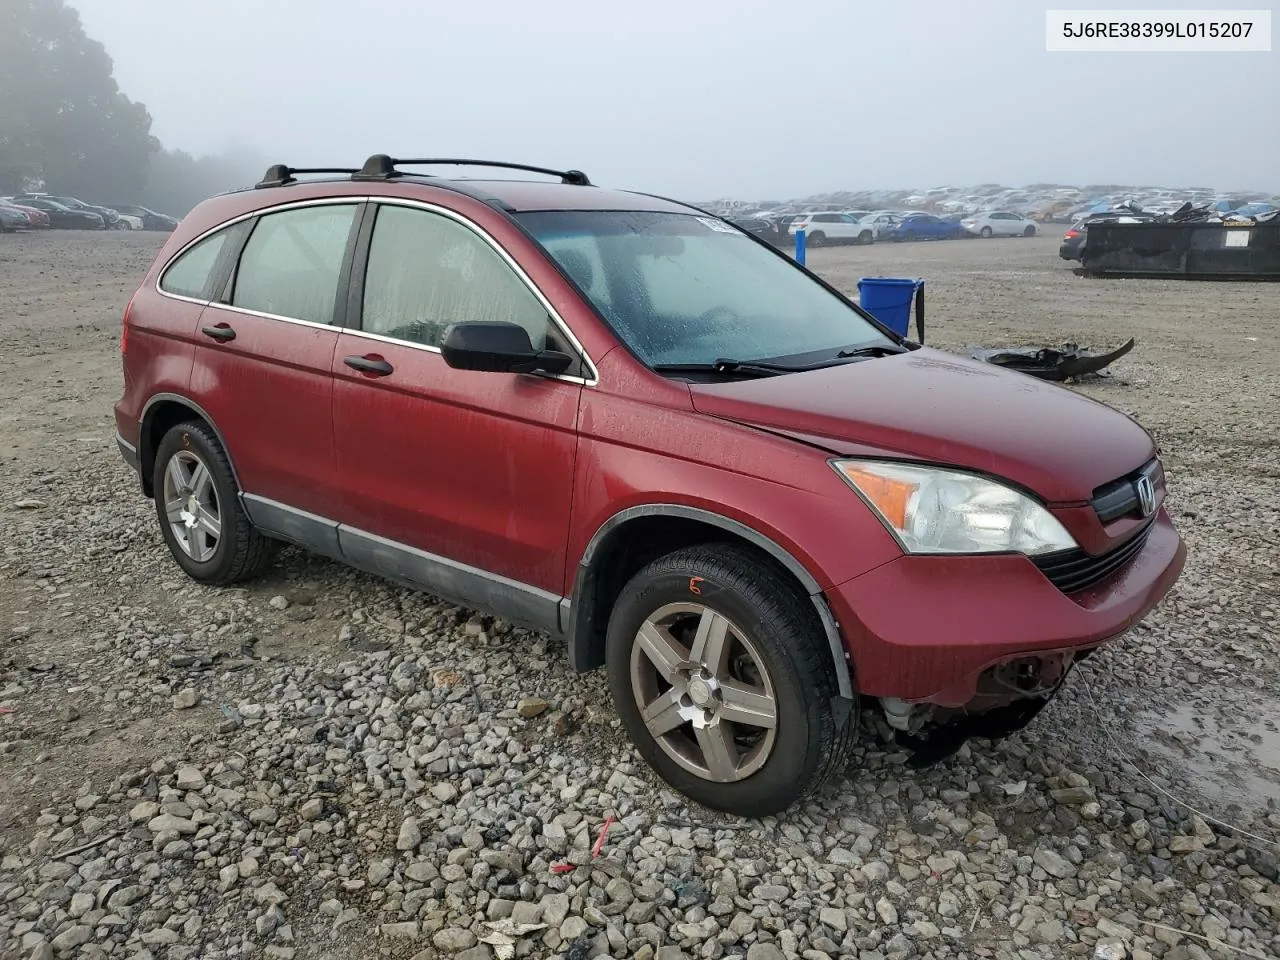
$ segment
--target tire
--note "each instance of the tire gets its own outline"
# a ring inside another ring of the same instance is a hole
[[[863,231],[859,234],[858,243],[865,245],[873,243],[873,236],[871,231]]]
[[[618,714],[641,755],[671,787],[700,804],[738,816],[757,817],[779,813],[842,771],[858,724],[857,702],[840,729],[833,710],[839,688],[828,642],[812,606],[786,577],[746,548],[731,544],[687,547],[655,560],[636,574],[623,589],[609,620],[606,643],[608,681]],[[720,657],[703,652],[697,671],[711,663],[712,671],[691,673],[699,625],[721,627],[710,634],[725,638]],[[666,717],[675,725],[654,734],[643,717],[641,703],[667,703]],[[773,716],[773,727],[720,717],[749,703],[760,717]],[[712,719],[698,734],[693,716]],[[723,748],[708,755],[701,744]],[[646,649],[666,650],[655,659]],[[724,699],[730,689],[738,695],[731,701]],[[642,627],[650,640],[641,643]]]
[[[818,231],[806,237],[806,246],[821,247],[825,245],[826,241],[826,236],[822,231]]]
[[[212,430],[202,421],[189,421],[171,428],[161,440],[156,455],[153,476],[154,501],[162,535],[174,559],[193,580],[210,585],[224,585],[252,579],[268,567],[281,545],[254,529],[243,509],[231,467],[224,448]],[[175,503],[173,520],[166,506],[167,502]],[[181,539],[174,525],[187,529]]]
[[[993,229],[989,226],[983,226],[980,231],[980,236],[984,239],[990,239],[993,235]]]
[[[1036,236],[1036,227],[1032,225],[1028,225],[1023,232],[1023,236],[1028,238]]]

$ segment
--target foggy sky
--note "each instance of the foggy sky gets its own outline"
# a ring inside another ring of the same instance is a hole
[[[73,0],[89,35],[105,43],[122,90],[148,107],[162,143],[200,154],[248,143],[289,165],[359,165],[369,153],[478,157],[582,168],[599,184],[665,193],[687,199],[793,197],[826,190],[1049,181],[1280,190],[1280,54],[1051,54],[1044,51],[1044,9],[1080,7],[1068,2],[921,0],[486,0],[362,4],[348,0]],[[1270,3],[1157,3],[1112,3],[1111,7],[1268,7]]]

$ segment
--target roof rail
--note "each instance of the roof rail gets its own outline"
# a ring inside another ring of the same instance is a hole
[[[353,174],[359,171],[355,168],[340,168],[336,167],[316,168],[293,168],[283,164],[273,164],[268,168],[261,181],[256,184],[254,188],[266,188],[282,186],[296,181],[296,174]]]
[[[509,162],[451,158],[394,159],[385,154],[377,154],[368,158],[363,168],[353,175],[353,180],[376,180],[391,179],[404,174],[397,167],[405,165],[419,166],[430,165],[453,165],[482,166],[526,171],[559,177],[563,183],[582,186],[593,186],[586,174],[579,170],[562,171],[543,167]]]

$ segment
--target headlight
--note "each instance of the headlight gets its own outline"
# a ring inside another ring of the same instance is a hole
[[[831,465],[878,514],[908,553],[929,554],[1014,552],[1035,555],[1074,548],[1078,545],[1060,522],[1039,503],[1009,487],[977,475],[951,470],[868,460],[835,460]]]

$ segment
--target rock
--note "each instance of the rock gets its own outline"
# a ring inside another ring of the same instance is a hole
[[[1064,936],[1063,924],[1058,919],[1049,919],[1037,924],[1034,929],[1034,936],[1037,941],[1044,944],[1052,944],[1060,942]]]
[[[36,510],[41,509],[47,506],[45,501],[35,498],[25,498],[14,501],[13,507],[18,510]]]
[[[898,911],[891,901],[882,897],[876,902],[876,913],[884,924],[891,926],[898,924]]]
[[[54,960],[55,956],[55,951],[53,946],[47,941],[42,940],[34,949],[30,955],[29,960]]]
[[[287,598],[282,595],[277,595],[270,598],[268,602],[270,607],[273,609],[282,611],[288,608],[290,604]]]
[[[415,818],[408,818],[401,823],[396,843],[396,849],[402,851],[411,851],[417,848],[423,839],[418,822]]]
[[[194,688],[185,688],[172,698],[172,705],[175,710],[185,710],[193,708],[200,703],[200,695]]]
[[[776,945],[772,943],[757,943],[749,947],[746,956],[748,960],[786,960],[786,956],[782,950]]]
[[[547,925],[558,927],[563,921],[568,912],[569,905],[567,896],[557,895],[563,898],[563,911],[560,910],[558,900],[556,904],[557,909],[551,910],[548,918],[547,898],[538,904],[526,901],[519,901],[513,904],[509,915],[514,925],[531,925],[540,923],[546,918]]]
[[[792,897],[792,892],[789,887],[777,885],[758,885],[752,892],[753,898],[772,902],[780,902]]]
[[[1168,845],[1170,852],[1177,854],[1187,854],[1202,851],[1205,847],[1204,842],[1197,836],[1191,836],[1179,835],[1171,838]]]
[[[1094,801],[1095,797],[1093,789],[1085,785],[1052,790],[1051,795],[1055,802],[1066,805],[1080,805]]]
[[[218,887],[220,892],[226,892],[240,880],[240,873],[238,867],[233,864],[221,868],[219,872],[219,883]]]
[[[199,791],[205,787],[205,778],[199,770],[192,766],[180,766],[176,774],[176,784],[178,789],[188,791]]]
[[[405,867],[405,875],[408,879],[417,883],[428,883],[434,880],[439,876],[439,872],[433,863],[426,861],[416,861]]]
[[[914,925],[914,932],[916,936],[922,939],[933,939],[940,936],[940,928],[935,924],[930,921],[922,920],[917,920]]]
[[[520,700],[517,705],[517,711],[520,716],[527,719],[535,718],[543,713],[548,709],[549,705],[547,701],[536,697],[529,697]]]
[[[446,782],[440,782],[433,785],[429,791],[437,800],[443,804],[451,803],[458,797],[459,791],[453,784]]]
[[[140,801],[131,810],[129,816],[130,820],[135,823],[139,823],[149,821],[158,815],[160,810],[159,804],[153,801]]]
[[[1072,863],[1054,851],[1048,848],[1040,847],[1034,853],[1033,860],[1038,865],[1049,875],[1058,879],[1063,879],[1075,876],[1076,868]]]
[[[177,816],[166,812],[151,819],[146,825],[152,833],[173,832],[184,835],[196,834],[198,828],[197,824],[192,820]]]
[[[304,802],[299,808],[298,814],[300,819],[306,822],[314,821],[320,818],[324,811],[324,799],[319,797],[313,797]]]
[[[93,928],[86,925],[75,925],[68,928],[53,938],[52,943],[53,949],[59,954],[69,953],[76,948],[89,942],[93,936]]]
[[[419,939],[421,935],[420,925],[415,921],[386,923],[381,925],[380,932],[386,938],[414,940]]]
[[[559,932],[562,939],[566,941],[572,941],[584,935],[590,927],[584,918],[576,916],[569,916],[564,921],[559,928]]]
[[[1126,960],[1128,953],[1123,942],[1116,940],[1102,940],[1096,944],[1093,956],[1094,960]]]
[[[874,883],[880,883],[886,881],[890,875],[890,869],[888,865],[879,861],[869,861],[861,866],[860,871],[867,880]]]
[[[476,935],[470,930],[459,927],[447,927],[434,934],[431,941],[435,947],[448,953],[457,953],[475,946],[477,942]]]
[[[72,723],[80,719],[80,712],[74,705],[68,705],[61,710],[59,714],[60,720],[65,723]]]
[[[262,825],[273,825],[278,821],[279,815],[276,808],[269,806],[263,806],[250,811],[249,816],[250,823]]]
[[[821,923],[839,933],[847,932],[848,924],[846,915],[843,910],[832,907],[823,907],[819,912],[819,919]]]

